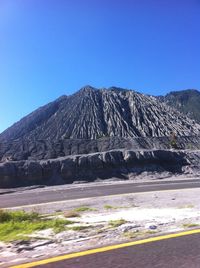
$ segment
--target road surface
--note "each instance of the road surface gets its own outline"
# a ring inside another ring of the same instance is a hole
[[[64,188],[67,186],[55,186],[36,189],[32,190],[6,194],[0,195],[0,208],[5,208],[21,206],[28,205],[39,204],[51,202],[67,200],[73,200],[83,198],[102,196],[106,196],[119,194],[134,193],[154,191],[168,190],[177,189],[196,188],[200,187],[200,179],[192,179],[190,180],[164,181],[160,182],[132,183],[118,183],[89,186],[87,184],[73,188]]]
[[[60,257],[64,259],[53,262],[51,259],[44,260],[42,266],[40,261],[30,264],[19,266],[15,266],[15,268],[19,267],[26,268],[30,267],[53,268],[114,268],[183,268],[200,268],[200,233],[195,234],[183,235],[183,236],[171,238],[166,239],[161,237],[161,240],[146,243],[142,243],[138,245],[127,246],[98,253],[98,248],[96,253],[88,254],[87,252],[85,256],[78,257],[66,258],[67,255]]]

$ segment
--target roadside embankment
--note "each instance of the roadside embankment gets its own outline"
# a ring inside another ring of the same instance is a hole
[[[186,174],[190,173],[195,175],[200,173],[199,163],[200,161],[200,151],[182,150],[114,150],[110,151],[83,155],[75,155],[46,160],[33,160],[11,161],[5,162],[0,164],[0,188],[5,188],[25,186],[36,185],[48,185],[67,184],[80,181],[88,181],[103,180],[115,177],[121,179],[133,179],[144,172],[149,173],[147,172],[161,173],[166,171],[175,174]]]
[[[45,204],[38,206],[29,206],[20,208],[32,213],[31,215],[38,213],[42,216],[44,223],[46,222],[46,227],[41,230],[36,230],[31,233],[20,233],[18,239],[16,232],[14,238],[11,236],[12,230],[9,230],[9,235],[13,240],[9,242],[0,242],[0,267],[9,267],[15,264],[34,261],[63,254],[80,251],[107,245],[123,243],[123,242],[136,240],[167,233],[172,233],[190,229],[199,228],[200,224],[200,189],[192,189],[160,191],[100,197],[58,202],[55,204]],[[62,224],[61,229],[57,231],[51,225],[50,219],[54,221],[59,220],[59,224]],[[65,220],[67,220],[66,226],[62,226]],[[1,223],[0,230],[5,232],[5,228],[1,230]]]

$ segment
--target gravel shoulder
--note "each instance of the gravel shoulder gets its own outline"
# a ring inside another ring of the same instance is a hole
[[[199,228],[200,222],[200,189],[196,188],[195,189],[173,190],[130,194],[82,199],[58,202],[54,204],[47,204],[43,206],[37,206],[25,209],[45,214],[51,217],[66,218],[72,219],[75,222],[63,232],[55,234],[51,229],[45,230],[32,234],[29,241],[17,241],[7,244],[0,242],[0,267],[9,267],[15,264],[34,261],[54,256],[112,244],[118,244],[126,241],[142,239],[151,236],[176,232],[193,228]],[[72,214],[76,211],[76,215]]]

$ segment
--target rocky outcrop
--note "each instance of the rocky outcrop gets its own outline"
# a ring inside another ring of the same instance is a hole
[[[59,140],[50,142],[49,140],[37,140],[33,141],[27,140],[22,140],[7,142],[0,142],[0,161],[4,162],[5,161],[11,159],[15,161],[26,160],[36,160],[49,159],[72,155],[88,154],[91,153],[102,152],[117,149],[137,150],[150,149],[170,149],[170,137],[145,137],[132,138],[110,137],[106,137],[95,140],[85,139],[73,139]],[[182,149],[193,149],[195,150],[200,149],[200,136],[184,136],[180,137],[177,137],[177,148]]]
[[[127,150],[114,150],[112,151],[83,155],[77,155],[48,160],[33,161],[33,160],[6,162],[0,164],[0,187],[4,188],[33,185],[37,184],[50,185],[70,183],[80,181],[94,181],[98,179],[106,179],[114,177],[124,179],[133,178],[143,172],[162,172],[167,171],[175,173],[179,173],[188,172],[194,168],[199,172],[200,151],[182,151],[160,150],[145,150],[141,151]]]
[[[126,90],[114,87],[107,89],[95,89],[89,86],[87,86],[71,96],[63,96],[54,102],[40,108],[24,118],[0,134],[0,142],[9,141],[17,139],[23,139],[32,141],[37,140],[50,140],[48,141],[58,140],[63,138],[68,139],[97,139],[101,137],[152,137],[169,136],[172,131],[179,136],[196,135],[200,133],[200,125],[183,114],[161,102],[157,98],[138,93],[132,90]]]

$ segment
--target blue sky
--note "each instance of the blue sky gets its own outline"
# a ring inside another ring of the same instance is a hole
[[[64,94],[71,94],[83,86],[89,84],[96,87],[108,87],[113,85],[136,90],[140,92],[157,95],[164,94],[172,90],[178,90],[190,88],[200,89],[200,0],[66,0],[0,0],[0,132],[22,117],[40,106],[45,104]]]

